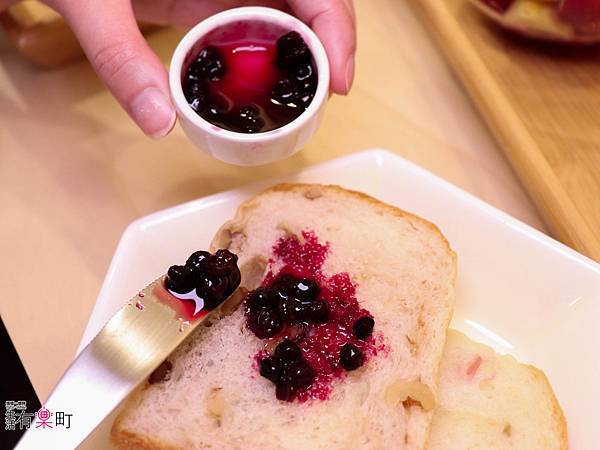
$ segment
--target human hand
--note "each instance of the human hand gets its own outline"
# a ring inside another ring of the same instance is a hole
[[[158,138],[167,134],[173,127],[176,117],[175,109],[170,100],[166,70],[157,56],[151,49],[138,29],[136,18],[146,22],[161,24],[171,24],[190,27],[212,14],[232,7],[254,5],[267,6],[287,10],[312,27],[323,43],[330,61],[331,71],[331,88],[335,93],[346,95],[350,89],[354,75],[355,31],[355,19],[352,0],[263,0],[256,2],[239,0],[43,0],[49,5],[61,13],[73,29],[94,69],[118,101],[142,130],[151,137]]]

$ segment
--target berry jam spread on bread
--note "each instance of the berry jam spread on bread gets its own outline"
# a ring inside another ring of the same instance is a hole
[[[244,302],[246,325],[257,337],[266,341],[265,349],[256,355],[260,375],[275,383],[275,397],[284,401],[316,399],[325,400],[329,395],[333,380],[361,367],[374,355],[383,348],[381,335],[373,336],[375,321],[369,311],[360,307],[356,295],[356,287],[347,273],[339,273],[329,276],[323,275],[322,268],[329,251],[328,245],[320,244],[314,232],[302,231],[302,242],[295,237],[282,237],[274,247],[274,258],[269,265],[281,267],[277,272],[269,271],[261,286],[248,294]]]
[[[243,133],[257,133],[276,129],[290,122],[300,115],[310,104],[316,92],[317,76],[312,60],[312,53],[299,33],[291,31],[276,39],[269,37],[221,42],[213,42],[201,49],[195,59],[188,67],[182,81],[184,94],[190,107],[199,115],[216,126],[232,131]]]

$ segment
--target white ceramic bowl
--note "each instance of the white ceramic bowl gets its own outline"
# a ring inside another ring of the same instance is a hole
[[[171,94],[178,113],[180,124],[189,138],[197,147],[218,159],[228,163],[240,165],[256,165],[265,164],[286,158],[303,148],[318,128],[328,98],[330,73],[328,60],[324,47],[313,31],[306,25],[295,17],[274,9],[261,7],[243,7],[228,10],[212,16],[198,24],[187,33],[176,48],[170,65],[169,78]],[[188,104],[182,91],[182,75],[202,47],[206,38],[217,34],[222,30],[227,30],[239,23],[243,25],[236,26],[236,34],[242,33],[251,37],[260,31],[271,30],[282,34],[288,31],[297,31],[304,39],[312,52],[318,75],[318,82],[315,96],[307,109],[298,117],[291,122],[279,128],[265,132],[253,134],[240,133],[226,130],[210,123],[195,113]]]

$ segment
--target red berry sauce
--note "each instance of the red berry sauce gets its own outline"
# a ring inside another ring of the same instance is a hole
[[[241,42],[213,45],[222,56],[226,72],[223,78],[210,84],[211,90],[214,95],[223,99],[233,109],[238,109],[247,104],[254,103],[264,108],[269,101],[271,88],[281,76],[281,72],[276,66],[275,62],[276,54],[275,42],[254,39]]]
[[[208,313],[208,311],[204,309],[194,314],[195,309],[195,305],[193,301],[183,301],[175,296],[165,288],[163,284],[155,285],[153,292],[154,297],[158,299],[162,303],[174,310],[176,314],[175,317],[179,318],[183,321],[195,322],[205,317]]]
[[[188,56],[182,79],[183,92],[190,106],[197,114],[218,127],[242,133],[255,133],[269,131],[283,126],[297,117],[308,107],[316,91],[317,77],[311,51],[299,33],[279,28],[260,22],[240,22],[226,26],[211,33],[195,46]]]
[[[348,273],[338,273],[328,277],[321,270],[330,250],[328,244],[321,244],[313,231],[302,231],[303,243],[294,237],[281,238],[274,246],[274,258],[269,262],[271,269],[261,285],[267,289],[285,274],[290,274],[298,278],[315,280],[320,289],[317,299],[326,301],[329,307],[329,317],[325,323],[303,322],[306,332],[294,339],[301,351],[304,359],[314,370],[314,380],[310,386],[297,390],[293,398],[301,402],[313,399],[326,400],[331,392],[333,379],[345,377],[346,373],[340,362],[340,350],[346,344],[354,344],[362,353],[363,361],[362,365],[368,364],[369,359],[385,348],[382,335],[379,331],[365,339],[358,339],[353,333],[353,324],[362,317],[373,317],[367,310],[361,307],[356,297],[356,285],[352,282]],[[265,349],[254,356],[257,364],[266,357],[271,356],[274,342],[279,342],[284,338],[294,334],[290,328],[297,325],[286,325],[279,333],[266,341]]]

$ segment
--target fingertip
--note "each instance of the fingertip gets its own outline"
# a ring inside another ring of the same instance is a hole
[[[160,89],[153,87],[149,87],[136,96],[131,102],[129,108],[132,118],[145,134],[155,139],[161,138],[167,135],[174,126],[176,118],[175,110],[169,99]]]
[[[330,83],[331,91],[339,95],[348,95],[353,85],[355,73],[355,57],[352,53],[346,60],[340,58],[337,62],[330,58],[331,76]]]
[[[353,53],[348,59],[346,63],[344,83],[344,90],[342,95],[347,95],[350,91],[352,87],[354,81],[355,71],[355,56]]]
[[[299,18],[309,24],[322,42],[327,54],[331,71],[330,86],[332,91],[338,94],[347,95],[354,81],[355,62],[354,58],[356,46],[356,32],[352,4],[349,0],[331,0],[316,2],[307,2],[299,0],[287,0],[290,5]]]
[[[164,128],[160,129],[157,132],[147,135],[153,139],[158,140],[162,138],[167,136],[173,129],[175,125],[176,121],[176,117],[177,117],[175,112],[174,111],[170,119],[167,123],[167,124]]]
[[[104,0],[101,5],[93,2],[78,2],[68,11],[67,18],[95,70],[115,97],[145,134],[154,138],[164,137],[173,128],[176,118],[176,113],[170,98],[166,71],[161,61],[148,45],[140,32],[132,12],[130,3],[119,0]]]

